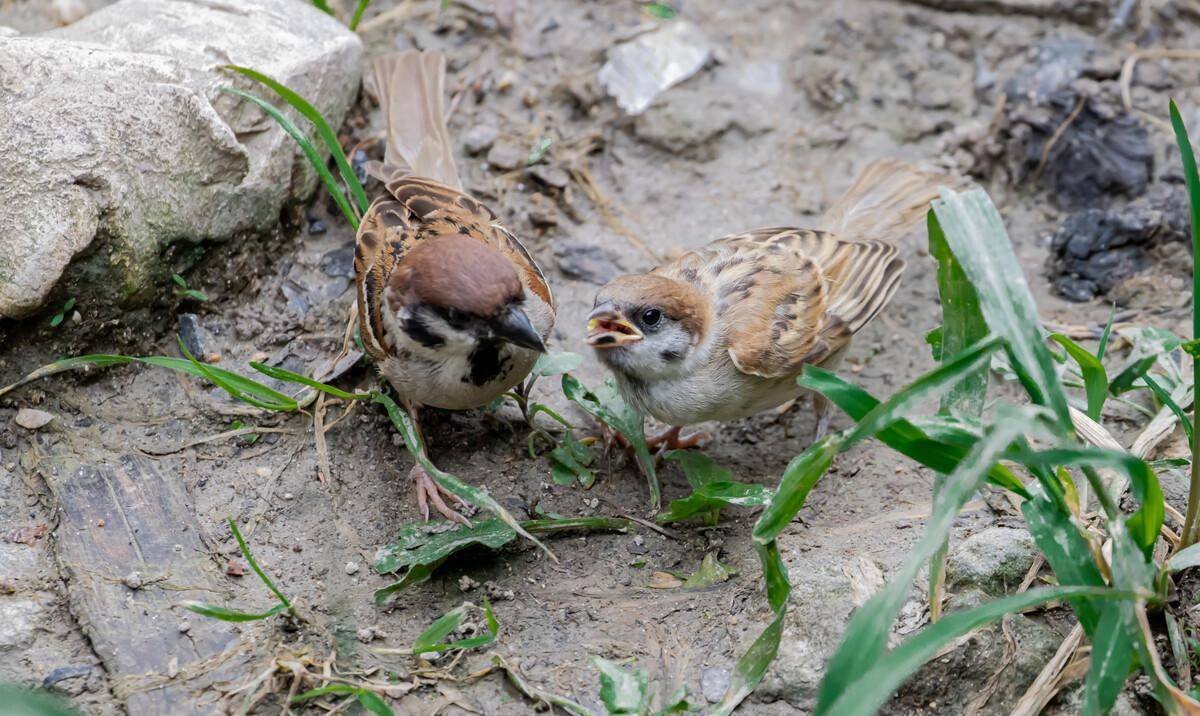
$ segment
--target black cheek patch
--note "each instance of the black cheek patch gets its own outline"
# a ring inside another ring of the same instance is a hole
[[[683,355],[678,351],[672,350],[665,350],[660,353],[660,357],[667,362],[674,362],[679,360]]]
[[[411,316],[402,323],[403,331],[413,340],[428,348],[436,348],[444,345],[445,342],[443,338],[431,332],[424,322],[419,319]]]

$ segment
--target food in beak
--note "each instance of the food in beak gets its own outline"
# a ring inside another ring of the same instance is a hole
[[[644,336],[642,332],[620,315],[606,313],[590,317],[588,323],[587,344],[597,348],[612,348],[642,340]]]

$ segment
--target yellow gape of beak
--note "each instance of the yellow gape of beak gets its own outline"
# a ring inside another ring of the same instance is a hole
[[[593,313],[589,318],[586,342],[596,348],[613,348],[642,340],[644,336],[642,332],[619,313],[607,311]]]

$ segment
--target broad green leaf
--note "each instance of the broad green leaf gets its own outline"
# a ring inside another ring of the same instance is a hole
[[[994,422],[954,472],[948,476],[935,502],[925,530],[920,541],[886,586],[855,612],[848,625],[839,648],[830,660],[818,694],[817,716],[830,713],[830,709],[844,696],[860,690],[863,683],[856,678],[875,666],[884,655],[892,625],[919,571],[946,538],[959,511],[983,481],[988,471],[1013,441],[1038,424],[1041,413],[1037,409],[1000,404],[996,409]],[[946,617],[935,626],[945,623],[950,617]]]
[[[422,524],[407,525],[400,530],[394,542],[378,550],[373,561],[373,568],[381,575],[406,570],[401,580],[376,591],[374,595],[377,604],[383,603],[391,594],[427,580],[438,567],[454,554],[476,545],[496,550],[516,539],[518,534],[498,519],[476,520],[471,526],[455,525],[449,530],[431,531],[428,525]],[[531,534],[542,534],[576,529],[623,531],[630,525],[627,519],[606,517],[581,517],[522,521],[521,526]]]
[[[986,338],[989,332],[979,305],[979,300],[975,290],[950,250],[935,214],[930,210],[927,215],[929,253],[937,263],[936,277],[942,313],[942,324],[937,359],[940,363],[943,356],[953,356]],[[984,365],[965,376],[941,396],[940,411],[953,415],[964,414],[978,417],[982,413],[989,375],[988,366]]]
[[[561,444],[557,445],[550,453],[551,469],[551,475],[554,482],[560,485],[570,485],[577,482],[585,489],[590,488],[594,482],[595,476],[590,467],[595,457],[592,449],[575,438],[572,430],[567,430]]]
[[[716,552],[710,552],[705,555],[699,568],[696,572],[685,578],[683,588],[688,589],[702,588],[725,582],[738,573],[718,561]]]
[[[868,669],[855,675],[853,687],[842,691],[836,700],[823,707],[819,706],[817,713],[823,716],[863,716],[874,713],[883,706],[894,691],[910,676],[948,644],[958,638],[1006,614],[1022,611],[1048,602],[1070,598],[1087,599],[1129,600],[1135,597],[1133,593],[1114,590],[1107,588],[1071,586],[1041,588],[986,603],[977,607],[951,613],[907,639]]]
[[[287,609],[287,606],[281,603],[264,612],[258,613],[248,613],[217,605],[213,605],[195,601],[186,601],[179,603],[182,607],[200,615],[228,622],[247,622],[265,619],[280,613]]]
[[[714,707],[713,716],[729,716],[758,685],[776,656],[781,641],[787,604],[791,589],[787,573],[775,541],[756,545],[763,571],[769,605],[774,613],[774,617],[737,662],[728,687],[720,702]]]
[[[1082,714],[1107,713],[1114,703],[1124,685],[1133,662],[1133,646],[1129,635],[1125,630],[1120,609],[1106,609],[1091,638],[1092,648],[1088,675],[1085,684]]]
[[[679,464],[689,484],[693,489],[697,489],[707,484],[717,482],[732,482],[732,472],[728,469],[718,465],[708,457],[698,450],[675,450],[665,455],[665,460]]]
[[[581,407],[584,411],[625,437],[634,450],[636,460],[648,482],[652,510],[657,511],[661,506],[661,493],[653,458],[649,451],[644,434],[644,418],[624,401],[611,379],[606,382],[603,388],[595,392],[588,390],[580,381],[570,374],[563,374],[562,379],[562,390],[565,396]]]
[[[705,514],[730,506],[756,507],[765,506],[770,502],[773,492],[763,485],[730,481],[709,483],[695,490],[688,497],[671,501],[666,511],[656,517],[656,521],[662,524],[681,521],[699,514]]]
[[[639,668],[629,671],[610,661],[594,656],[591,660],[600,673],[600,698],[609,714],[641,714],[645,709],[648,702],[646,671]]]
[[[924,374],[875,407],[859,421],[857,425],[845,439],[841,449],[845,449],[862,439],[873,435],[900,419],[913,407],[930,396],[948,390],[979,369],[986,367],[992,353],[1002,347],[1003,343],[999,337],[990,337],[973,345],[954,356],[943,361],[941,366]]]
[[[530,373],[531,377],[546,377],[570,372],[582,364],[582,357],[578,354],[567,352],[544,353],[539,356]]]
[[[250,68],[229,64],[226,68],[239,73],[269,87],[302,115],[311,122],[332,156],[341,176],[357,205],[359,215],[365,213],[370,203],[363,188],[342,149],[335,132],[318,110],[300,95],[267,75]],[[367,3],[362,1],[357,9],[350,29],[354,30]],[[357,229],[357,218],[350,223]],[[338,187],[338,194],[342,193]]]
[[[37,689],[14,684],[8,684],[0,683],[0,701],[3,705],[5,716],[82,716],[67,701],[42,689]]]
[[[283,381],[305,385],[346,400],[362,400],[371,398],[370,393],[350,393],[291,371],[282,368],[269,366],[251,360],[250,364],[252,368],[272,378]]]
[[[223,87],[222,91],[241,97],[255,104],[279,124],[282,129],[294,139],[318,174],[329,193],[343,213],[351,227],[357,230],[359,221],[345,194],[310,141],[292,121],[270,103],[252,94],[233,87]]]
[[[1051,335],[1051,339],[1060,344],[1077,364],[1083,377],[1087,399],[1087,413],[1093,420],[1100,421],[1101,411],[1108,393],[1109,383],[1105,369],[1098,359],[1068,337],[1060,333]]]
[[[1171,557],[1166,566],[1166,568],[1169,572],[1173,573],[1192,568],[1200,567],[1200,542],[1181,550]]]
[[[982,312],[993,334],[1003,338],[1012,366],[1021,382],[1036,403],[1049,407],[1063,431],[1070,433],[1072,428],[1068,405],[1057,375],[1052,357],[1043,340],[1037,309],[1020,264],[1015,254],[999,213],[989,197],[981,188],[960,193],[943,189],[941,198],[933,201],[932,206],[948,246],[978,295]]]
[[[433,652],[439,652],[455,649],[464,649],[475,648],[492,643],[498,634],[499,626],[489,602],[485,599],[483,609],[488,628],[487,632],[468,638],[447,643],[442,642],[447,636],[457,630],[468,612],[476,608],[473,604],[466,602],[435,620],[429,627],[420,634],[414,642],[411,651],[415,655]]]

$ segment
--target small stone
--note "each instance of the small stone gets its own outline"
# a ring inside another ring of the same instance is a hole
[[[45,411],[28,408],[21,408],[16,415],[14,421],[17,425],[28,430],[38,430],[44,427],[54,420],[54,415]]]
[[[1021,582],[1034,561],[1037,551],[1033,538],[1027,530],[1004,527],[992,527],[974,534],[953,548],[947,561],[946,580],[949,586],[958,588],[966,586],[977,587],[989,595],[998,596],[1015,589]]]
[[[498,92],[505,92],[513,86],[518,79],[517,73],[510,69],[500,73],[497,79],[495,87]]]
[[[187,350],[194,356],[205,356],[208,351],[206,343],[206,332],[200,325],[198,315],[191,313],[179,314],[178,321],[179,336]]]
[[[192,628],[191,623],[187,620],[182,620],[177,626],[177,630],[181,633],[185,634],[190,632]]]
[[[488,150],[487,160],[490,165],[500,170],[511,170],[523,165],[528,156],[528,152],[510,140],[506,139],[500,139]]]
[[[468,130],[464,137],[464,146],[468,154],[473,155],[477,155],[491,148],[498,137],[499,131],[494,125],[488,124],[481,124],[475,126]]]
[[[712,667],[701,670],[701,686],[702,694],[709,703],[716,703],[721,700],[729,685],[731,678],[730,672],[727,668]]]
[[[460,591],[467,592],[472,590],[479,586],[479,582],[478,582],[467,575],[462,575],[458,581],[458,586]]]
[[[537,164],[528,169],[528,174],[546,186],[559,189],[565,188],[570,183],[570,176],[564,169],[557,165]]]
[[[294,499],[294,494],[289,492],[287,492],[283,494],[283,499],[287,500],[291,500]]]
[[[51,19],[56,25],[63,26],[73,24],[88,14],[88,6],[81,0],[51,0],[48,10]]]
[[[245,568],[243,564],[236,560],[229,560],[225,567],[225,574],[229,576],[242,577],[245,573]]]
[[[347,575],[355,575],[360,569],[360,565],[356,562],[352,561],[345,564],[344,570]]]
[[[327,233],[327,226],[323,220],[314,218],[310,218],[308,221],[308,233],[311,235],[321,235]]]
[[[28,598],[21,599],[0,599],[0,650],[23,647],[32,642],[46,610],[38,601]]]
[[[145,583],[144,579],[140,572],[134,571],[122,578],[122,583],[131,590],[137,590],[143,587]]]
[[[582,244],[568,243],[557,248],[559,269],[568,277],[588,282],[597,285],[603,285],[619,274],[620,270],[601,246],[593,244]]]
[[[673,589],[682,586],[683,581],[671,574],[665,572],[657,571],[652,573],[648,583],[649,587],[655,589]]]
[[[558,209],[553,200],[541,193],[534,193],[529,198],[529,204],[528,215],[531,223],[536,227],[556,226],[558,222]]]
[[[265,479],[271,477],[271,472],[270,468],[263,466],[256,468],[255,473],[258,477]]]
[[[376,627],[372,626],[357,630],[356,635],[357,639],[362,643],[366,644],[381,638],[386,638],[387,634],[383,631]]]
[[[89,665],[73,665],[53,669],[42,681],[42,688],[49,689],[71,696],[77,696],[86,690],[90,690],[89,683],[92,679],[94,668]]]
[[[493,602],[502,601],[511,601],[515,599],[515,591],[511,589],[502,589],[494,582],[490,580],[484,583],[484,588],[489,600]]]
[[[298,543],[294,544],[293,544],[291,549],[295,553],[301,553],[303,550],[303,546]]]

